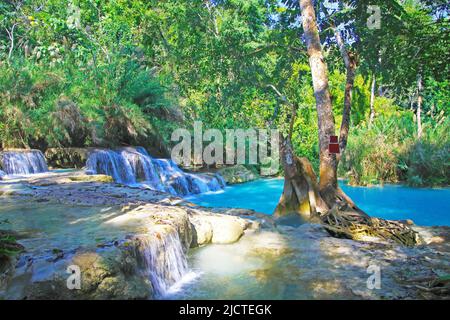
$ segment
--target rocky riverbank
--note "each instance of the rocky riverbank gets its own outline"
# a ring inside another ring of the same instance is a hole
[[[285,222],[276,223],[270,216],[243,209],[203,208],[166,193],[114,183],[108,175],[86,175],[81,171],[49,172],[21,178],[7,179],[0,182],[0,218],[10,220],[2,228],[14,230],[19,244],[24,246],[25,251],[1,267],[0,296],[6,299],[144,299],[163,298],[195,268],[202,266],[188,266],[186,257],[191,252],[214,252],[214,257],[229,257],[226,261],[242,261],[231,268],[242,269],[259,290],[276,290],[271,298],[290,299],[294,298],[317,299],[400,299],[449,298],[447,286],[435,280],[450,273],[449,227],[415,227],[427,244],[410,248],[373,238],[356,241],[331,237],[320,225],[310,224],[295,226]],[[367,289],[367,269],[371,264],[381,268],[381,289]],[[67,285],[69,266],[78,266],[81,276],[80,289],[70,290]],[[245,296],[245,285],[240,295],[227,294],[228,289],[210,292],[208,298],[255,298],[254,292]],[[244,262],[256,258],[262,261],[247,270]],[[192,294],[195,299],[196,286],[202,287],[202,278],[192,282]],[[226,278],[231,291],[234,278],[229,278],[229,271]]]
[[[449,294],[444,282],[449,270],[449,262],[448,247],[444,249],[443,244],[448,242],[449,228],[418,228],[422,235],[429,234],[426,245],[410,248],[375,239],[356,241],[331,237],[321,225],[308,223],[297,227],[281,225],[274,229],[264,228],[258,231],[247,231],[239,242],[225,246],[212,245],[194,249],[190,261],[192,268],[199,270],[204,276],[175,297],[179,299],[409,299],[449,299]],[[378,270],[380,288],[367,286]]]
[[[161,192],[128,187],[110,182],[110,177],[102,175],[86,175],[81,171],[60,173],[48,173],[2,181],[0,187],[1,201],[6,209],[22,204],[14,214],[20,215],[22,210],[33,211],[33,217],[18,217],[16,222],[12,214],[10,227],[17,232],[18,242],[24,245],[26,251],[17,257],[14,273],[10,265],[3,267],[2,295],[6,298],[25,299],[145,299],[157,297],[182,277],[187,270],[178,270],[185,267],[185,255],[189,248],[215,243],[225,244],[235,242],[244,234],[245,230],[258,228],[258,223],[252,220],[208,211],[207,209],[192,207],[181,199]],[[71,265],[79,266],[82,276],[81,290],[69,290],[66,285],[67,269]],[[34,229],[19,220],[28,218],[35,220]],[[48,227],[46,219],[53,220],[55,225]],[[178,275],[168,274],[174,269],[180,271]]]

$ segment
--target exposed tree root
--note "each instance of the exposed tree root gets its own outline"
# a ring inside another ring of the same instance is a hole
[[[300,158],[293,155],[289,140],[282,144],[283,163],[285,171],[285,180],[283,193],[274,213],[275,218],[292,214],[299,214],[303,221],[322,223],[332,236],[360,240],[367,236],[378,237],[383,239],[392,240],[402,245],[413,246],[421,243],[420,235],[408,226],[399,222],[376,218],[372,218],[356,206],[352,200],[339,188],[323,196],[319,191],[316,176],[310,163],[306,158]]]
[[[417,283],[413,286],[425,293],[431,294],[444,297],[449,297],[450,293],[450,275],[446,275],[442,276],[431,277],[419,278],[415,278],[407,280],[407,282],[412,283]]]
[[[360,240],[367,236],[371,236],[394,241],[400,244],[408,246],[413,246],[421,243],[420,235],[408,226],[396,221],[374,218],[368,216],[347,206],[339,207],[336,205],[320,218],[324,226],[331,235],[338,237],[342,237],[356,240]]]

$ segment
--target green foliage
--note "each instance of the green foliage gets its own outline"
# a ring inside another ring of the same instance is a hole
[[[19,253],[24,249],[21,245],[17,244],[16,240],[12,235],[12,233],[8,231],[0,230],[0,260],[4,257],[10,257],[15,255]],[[9,220],[5,219],[4,220],[0,220],[0,226],[6,224],[10,224]]]
[[[287,135],[293,106],[297,108],[292,135],[293,146],[297,155],[307,157],[318,170],[318,137],[317,114],[308,57],[301,35],[298,1],[253,0],[195,1],[119,0],[96,1],[86,0],[19,1],[0,2],[0,139],[2,147],[103,146],[136,144],[170,146],[170,133],[179,126],[189,127],[195,119],[203,121],[204,128],[216,128],[223,131],[228,128],[275,127]],[[407,180],[413,184],[448,184],[446,150],[448,124],[444,119],[449,115],[448,48],[448,17],[428,1],[411,0],[400,3],[393,0],[315,1],[320,30],[329,71],[329,82],[337,130],[342,117],[346,73],[330,22],[341,27],[346,47],[359,59],[353,93],[349,147],[339,170],[355,183],[370,183]],[[423,98],[424,137],[418,142],[414,112],[417,108],[416,79],[420,72],[424,81]],[[380,6],[383,12],[381,29],[367,29],[367,4]],[[371,80],[374,75],[377,86],[375,104],[376,122],[368,129]]]
[[[1,236],[0,239],[0,257],[5,256],[7,257],[16,255],[22,251],[20,247],[16,247],[16,239],[10,236]]]
[[[346,152],[341,161],[340,168],[340,174],[348,178],[350,183],[364,185],[389,182],[393,183],[404,181],[413,186],[444,186],[450,184],[450,176],[449,172],[450,166],[450,139],[449,135],[450,129],[450,122],[442,115],[427,121],[424,125],[424,134],[420,140],[415,135],[416,128],[413,119],[413,114],[409,112],[402,112],[395,115],[378,117],[370,130],[364,125],[354,129],[349,139]]]
[[[151,63],[145,59],[143,51],[135,41],[140,39],[137,29],[144,9],[141,4],[128,1],[118,2],[112,1],[104,4],[88,1],[49,1],[36,12],[33,8],[37,1],[30,1],[19,7],[5,5],[0,7],[1,27],[10,33],[0,35],[0,113],[0,140],[3,147],[34,147],[44,149],[48,146],[104,146],[125,144],[144,143],[155,136],[167,142],[169,137],[167,127],[173,126],[174,117],[167,119],[176,112],[172,95],[167,93],[171,83],[156,71]],[[12,31],[16,41],[12,44],[9,35]],[[78,13],[80,18],[78,22],[71,17]]]
[[[399,156],[399,165],[401,165],[403,175],[402,180],[406,180],[410,184],[416,186],[444,186],[450,184],[450,123],[449,118],[437,117],[437,124],[433,125],[427,124],[424,136],[419,140],[411,143]]]
[[[0,102],[2,106],[0,114],[1,123],[0,136],[4,146],[19,147],[34,145],[41,140],[45,141],[44,145],[36,146],[75,146],[129,144],[140,138],[146,138],[149,132],[157,129],[165,124],[160,122],[158,127],[152,127],[152,119],[162,117],[158,112],[164,108],[171,109],[164,96],[164,89],[156,77],[151,75],[148,70],[129,60],[119,57],[108,65],[94,69],[90,68],[78,69],[66,64],[52,67],[31,63],[27,61],[18,62],[0,70]]]

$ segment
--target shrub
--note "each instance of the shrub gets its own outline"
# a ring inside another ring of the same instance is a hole
[[[449,157],[450,145],[449,133],[450,129],[449,121],[442,114],[435,119],[431,119],[423,125],[423,136],[419,140],[416,135],[416,128],[410,112],[403,112],[389,117],[383,116],[378,117],[374,123],[372,129],[360,126],[351,131],[346,151],[341,160],[338,173],[348,179],[349,183],[364,185],[389,182],[393,183],[402,182],[415,186],[439,186],[448,185],[450,181],[450,161]]]

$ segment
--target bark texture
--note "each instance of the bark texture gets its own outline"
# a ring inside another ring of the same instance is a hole
[[[328,205],[334,202],[335,191],[337,188],[337,164],[336,155],[328,153],[328,148],[330,136],[335,134],[335,126],[331,100],[328,84],[328,73],[327,66],[324,60],[319,36],[313,4],[311,0],[300,0],[300,4],[303,28],[309,59],[312,76],[315,99],[318,118],[320,158],[320,179],[319,186],[320,194]]]
[[[347,143],[350,125],[350,120],[352,101],[352,95],[354,84],[355,77],[356,73],[357,61],[356,56],[352,52],[348,51],[346,47],[343,39],[339,30],[338,31],[332,23],[332,27],[334,31],[336,41],[338,45],[340,53],[345,65],[346,69],[346,82],[344,96],[344,102],[342,120],[340,130],[339,139],[340,149],[340,153],[337,157],[337,161],[339,162],[340,156],[344,151],[346,147]]]
[[[294,214],[300,215],[301,219],[306,222],[311,221],[320,222],[320,215],[324,214],[329,208],[320,196],[317,181],[317,177],[310,162],[305,158],[296,157],[293,152],[291,142],[289,138],[285,138],[281,143],[281,156],[285,175],[284,188],[282,195],[276,208],[274,213],[275,217],[279,217]]]

